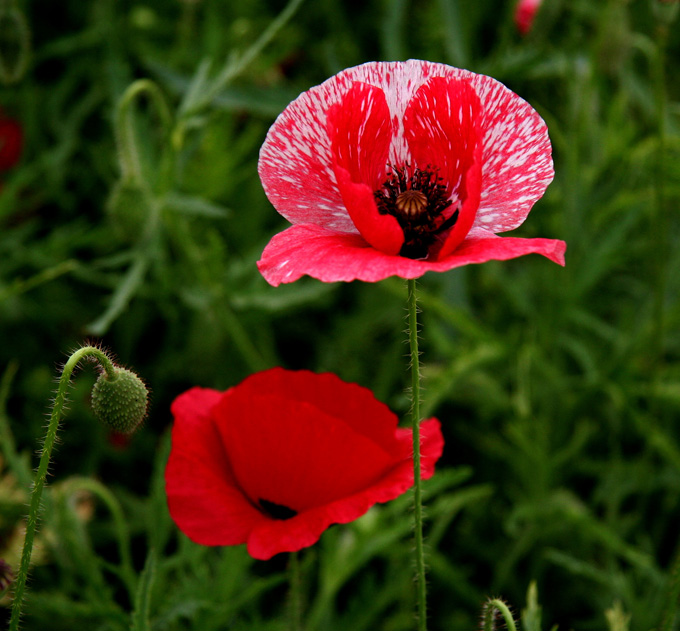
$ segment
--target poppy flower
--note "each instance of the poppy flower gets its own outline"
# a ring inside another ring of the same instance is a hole
[[[508,259],[535,252],[564,265],[565,243],[550,239],[499,238],[496,234],[519,227],[553,178],[551,147],[544,121],[525,101],[494,79],[441,64],[412,60],[405,62],[373,62],[345,70],[299,96],[282,113],[271,128],[260,152],[259,173],[267,196],[280,214],[294,224],[271,239],[257,266],[271,285],[294,281],[306,274],[326,282],[358,280],[377,281],[393,275],[415,279],[429,270],[444,271],[470,263]]]
[[[21,155],[23,140],[23,132],[20,124],[14,119],[5,117],[0,108],[0,171],[4,171],[10,169],[18,162]]]
[[[397,428],[397,417],[366,388],[341,381],[337,376],[276,368],[255,374],[225,392],[195,387],[179,396],[172,405],[174,420],[171,451],[165,474],[167,496],[171,516],[183,532],[195,542],[205,545],[233,545],[246,543],[251,557],[266,560],[278,553],[297,550],[314,544],[331,524],[354,521],[376,503],[394,499],[413,485],[412,430]],[[421,423],[421,470],[423,478],[430,477],[444,446],[438,420],[430,419]]]
[[[535,17],[542,3],[542,0],[519,0],[515,9],[514,20],[517,29],[521,35],[526,35],[531,31]]]

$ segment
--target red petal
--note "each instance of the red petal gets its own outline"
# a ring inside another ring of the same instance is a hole
[[[376,248],[390,254],[398,253],[404,241],[403,232],[394,216],[379,214],[373,195],[384,179],[392,135],[389,111],[383,91],[364,83],[355,83],[339,102],[333,105],[327,113],[327,126],[331,144],[334,171],[341,196],[354,225],[365,239]]]
[[[326,528],[335,523],[348,523],[358,518],[377,502],[387,502],[399,496],[413,485],[413,466],[410,455],[396,464],[391,471],[368,487],[352,495],[302,513],[291,519],[284,521],[271,521],[263,524],[254,530],[248,541],[248,551],[254,558],[267,559],[282,551],[295,551],[315,543]],[[434,418],[421,423],[421,474],[424,480],[428,478],[434,473],[434,466],[443,451],[443,440],[439,422]],[[411,454],[412,435],[410,430],[400,429],[396,433],[405,453]]]
[[[328,109],[326,123],[331,144],[331,150],[334,163],[348,171],[351,181],[364,183],[374,190],[379,186],[384,178],[390,143],[393,135],[389,111],[383,91],[365,83],[354,83],[346,94]]]
[[[475,149],[480,143],[479,117],[481,104],[469,80],[434,77],[420,87],[406,109],[404,116],[404,132],[416,166],[423,168],[430,166],[437,167],[450,195],[463,200],[466,196],[464,176],[474,161]]]
[[[406,110],[404,117],[405,134],[415,163],[421,168],[436,167],[456,205],[460,205],[458,220],[446,236],[444,244],[438,258],[447,255],[461,243],[473,225],[480,200],[481,184],[481,134],[479,125],[481,104],[469,80],[461,78],[434,77],[419,88]]]
[[[479,238],[467,238],[449,255],[439,260],[414,260],[399,256],[387,255],[368,245],[360,236],[333,232],[314,225],[296,225],[274,236],[266,247],[257,267],[268,282],[275,286],[297,280],[306,274],[324,282],[361,280],[368,282],[375,282],[391,276],[399,276],[403,278],[418,278],[428,271],[442,272],[471,263],[481,263],[491,260],[505,260],[532,253],[538,253],[563,266],[566,246],[563,241],[548,239],[527,239],[507,237]]]
[[[481,146],[476,146],[474,160],[464,176],[464,183],[466,191],[466,197],[460,210],[459,218],[446,236],[442,247],[436,254],[436,259],[441,260],[445,258],[459,246],[469,233],[473,225],[480,202],[482,174],[481,169]]]
[[[373,190],[364,184],[351,182],[347,171],[338,165],[335,171],[339,187],[344,203],[355,226],[363,238],[375,248],[388,254],[398,254],[404,242],[404,234],[396,218],[390,215],[383,215],[379,213],[373,195]]]
[[[395,437],[398,419],[382,402],[378,401],[370,390],[357,384],[345,382],[332,372],[319,374],[306,371],[290,371],[280,368],[274,368],[250,376],[239,385],[239,390],[243,392],[250,391],[253,397],[259,396],[264,392],[270,395],[284,396],[290,400],[309,403],[325,413],[342,419],[355,431],[365,436],[382,447],[386,451],[393,454],[399,452],[398,441]],[[367,422],[365,418],[380,419]]]
[[[396,418],[386,406],[374,400],[368,408],[353,404],[352,409],[357,416],[349,423],[344,416],[332,416],[308,401],[299,401],[282,392],[262,390],[261,384],[268,382],[268,370],[255,380],[247,380],[224,395],[214,411],[217,426],[239,485],[255,505],[262,499],[302,512],[330,503],[358,492],[386,474],[394,465],[396,458],[402,459],[409,454],[399,453],[395,436]],[[286,372],[278,377],[298,387],[316,388],[316,374]],[[383,438],[389,439],[385,445],[359,431],[352,425],[381,426],[392,431],[390,436],[383,431]],[[328,394],[336,398],[352,398],[357,387],[346,388],[344,382],[336,379]]]
[[[254,508],[236,485],[219,435],[211,416],[213,408],[224,394],[213,390],[194,388],[176,398],[171,408],[175,419],[172,431],[172,448],[165,473],[166,489],[170,514],[181,530],[195,542],[205,545],[233,545],[246,542],[249,532],[259,523],[267,519],[262,513]]]

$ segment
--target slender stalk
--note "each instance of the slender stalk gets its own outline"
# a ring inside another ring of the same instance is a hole
[[[415,279],[408,279],[408,329],[410,348],[411,380],[411,414],[413,441],[414,489],[414,523],[416,575],[417,589],[417,609],[418,631],[427,631],[426,584],[423,536],[422,497],[421,484],[420,443],[420,372],[418,340],[417,306],[416,283]]]
[[[288,572],[289,576],[289,627],[290,631],[302,631],[302,585],[300,563],[298,552],[292,552],[289,556]]]
[[[483,611],[482,626],[482,631],[492,631],[498,628],[496,624],[498,614],[502,616],[505,627],[508,631],[516,631],[516,625],[512,614],[507,604],[503,601],[499,599],[492,599],[486,603]]]
[[[133,116],[133,108],[139,95],[145,93],[152,101],[160,118],[162,128],[165,132],[171,128],[172,116],[161,90],[153,81],[146,79],[139,79],[130,85],[120,99],[117,106],[115,117],[115,132],[122,178],[123,180],[138,183],[145,181],[142,165],[139,141],[134,125]]]
[[[91,346],[87,346],[79,349],[72,354],[64,366],[55,397],[37,471],[33,485],[26,525],[26,529],[22,554],[15,584],[9,631],[18,631],[26,582],[29,569],[35,533],[40,510],[40,502],[60,421],[67,396],[67,391],[71,375],[77,364],[83,359],[91,356],[96,358],[102,365],[111,379],[115,376],[114,365],[106,354],[98,348]]]

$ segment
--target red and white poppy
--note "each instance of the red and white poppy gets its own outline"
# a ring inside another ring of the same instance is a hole
[[[280,214],[294,225],[271,238],[257,266],[271,285],[295,281],[305,274],[326,282],[359,280],[377,281],[393,275],[414,279],[429,271],[444,271],[466,264],[508,259],[536,252],[563,266],[566,243],[552,239],[496,236],[521,225],[535,202],[541,197],[554,175],[550,143],[545,123],[529,104],[493,78],[440,64],[414,60],[403,62],[373,62],[345,70],[299,96],[277,117],[260,152],[259,173],[267,196]]]

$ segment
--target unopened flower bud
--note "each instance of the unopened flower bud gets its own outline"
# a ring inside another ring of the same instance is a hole
[[[102,373],[95,384],[92,391],[92,406],[96,416],[106,425],[117,432],[128,434],[134,432],[143,421],[147,413],[148,391],[142,380],[132,371],[119,367],[114,367],[115,377],[111,379],[106,372]]]

